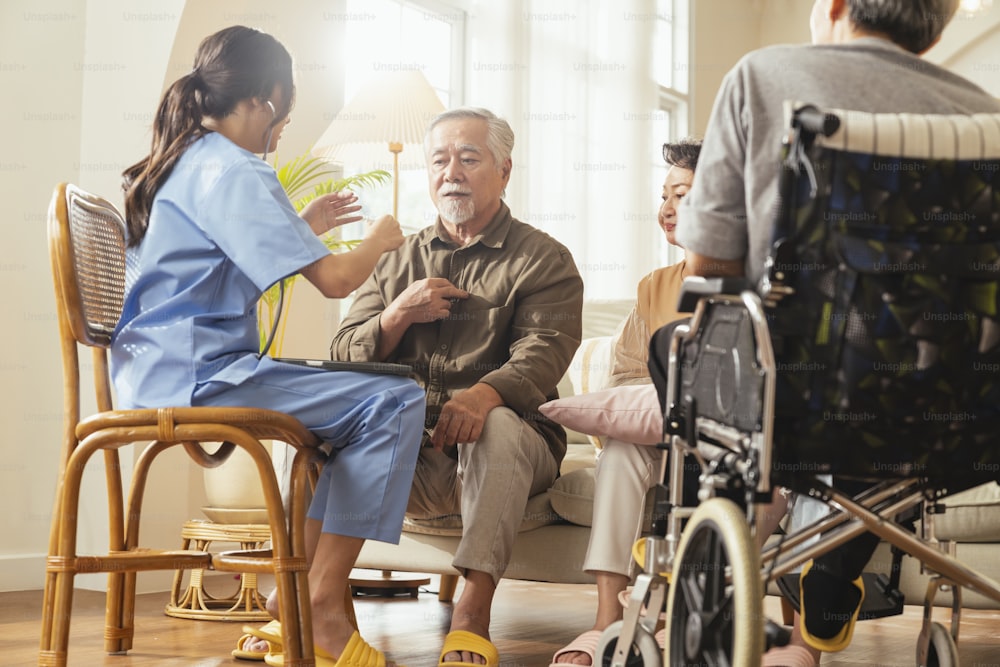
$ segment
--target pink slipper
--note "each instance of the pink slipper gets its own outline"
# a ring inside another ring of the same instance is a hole
[[[603,632],[599,630],[589,630],[582,633],[566,646],[555,653],[552,660],[550,667],[574,667],[569,663],[558,662],[558,658],[563,655],[568,653],[577,652],[583,653],[590,656],[592,666],[595,662],[595,654]]]
[[[618,593],[618,599],[623,609],[627,609],[631,601],[631,588],[628,588]],[[640,616],[645,616],[647,612],[647,608],[645,604],[641,608]],[[659,621],[666,621],[666,615],[664,611],[659,614]]]
[[[787,646],[774,648],[764,654],[761,664],[762,667],[814,667],[819,664],[813,657],[811,652],[805,647],[796,645],[789,645]]]

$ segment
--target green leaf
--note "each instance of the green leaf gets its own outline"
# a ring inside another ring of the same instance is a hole
[[[311,156],[307,153],[294,158],[277,169],[277,177],[290,199],[294,200],[317,179],[333,175],[337,172],[330,163],[322,159]]]
[[[384,170],[376,170],[339,179],[331,178],[338,172],[330,162],[306,153],[290,160],[275,170],[279,181],[297,211],[301,211],[311,200],[319,196],[343,190],[358,190],[391,182],[391,174]],[[258,306],[258,316],[261,350],[273,324],[281,325],[272,321],[278,300],[279,288],[276,284],[262,294]],[[352,249],[361,243],[361,239],[351,240],[342,240],[328,235],[320,238],[332,252],[342,252]],[[297,274],[284,279],[286,300],[287,301]],[[282,342],[276,339],[271,354],[280,354]],[[285,319],[287,311],[280,314],[280,321]]]

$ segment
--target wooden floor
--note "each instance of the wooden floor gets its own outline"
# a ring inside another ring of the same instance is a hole
[[[69,659],[69,665],[126,667],[179,665],[198,667],[263,664],[234,660],[229,653],[241,631],[238,623],[181,620],[162,614],[167,594],[149,594],[138,596],[136,647],[126,656],[106,656],[102,649],[103,621],[103,594],[81,590],[76,594]],[[504,580],[498,590],[492,633],[500,652],[502,667],[548,667],[552,653],[591,624],[597,597],[592,586],[544,584]],[[431,585],[416,598],[357,598],[356,607],[363,635],[369,642],[387,652],[390,658],[410,667],[433,667],[450,618],[450,605],[438,602],[436,595],[437,578],[432,578]],[[824,656],[823,666],[909,666],[915,664],[915,640],[920,624],[920,608],[908,607],[902,616],[859,623],[851,647],[839,654]],[[0,666],[36,665],[41,591],[0,593]],[[963,616],[960,650],[962,667],[1000,667],[1000,612],[966,611]],[[772,617],[779,618],[777,599],[769,597],[765,604]],[[944,609],[937,609],[935,619],[948,620]]]

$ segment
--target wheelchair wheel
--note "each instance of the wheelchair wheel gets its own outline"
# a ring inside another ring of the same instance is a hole
[[[711,665],[715,667],[743,667],[759,665],[764,646],[762,603],[763,593],[758,551],[752,538],[743,512],[731,501],[721,498],[712,498],[702,503],[693,514],[683,532],[673,568],[667,603],[667,622],[665,663],[674,666]]]
[[[919,667],[959,667],[960,661],[957,646],[949,630],[942,623],[934,622],[930,626],[930,635],[926,662],[922,664],[919,645],[917,651],[917,663]]]
[[[625,667],[659,667],[663,664],[659,647],[655,639],[645,628],[640,625],[636,629],[631,649],[625,663]],[[622,629],[623,621],[616,621],[605,630],[600,639],[595,655],[601,667],[611,667],[617,642]]]

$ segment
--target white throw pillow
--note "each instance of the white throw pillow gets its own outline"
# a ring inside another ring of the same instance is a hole
[[[566,427],[593,436],[607,436],[632,444],[652,445],[663,441],[663,417],[655,387],[652,383],[609,388],[598,391],[559,399],[542,404],[539,409],[544,416]]]

